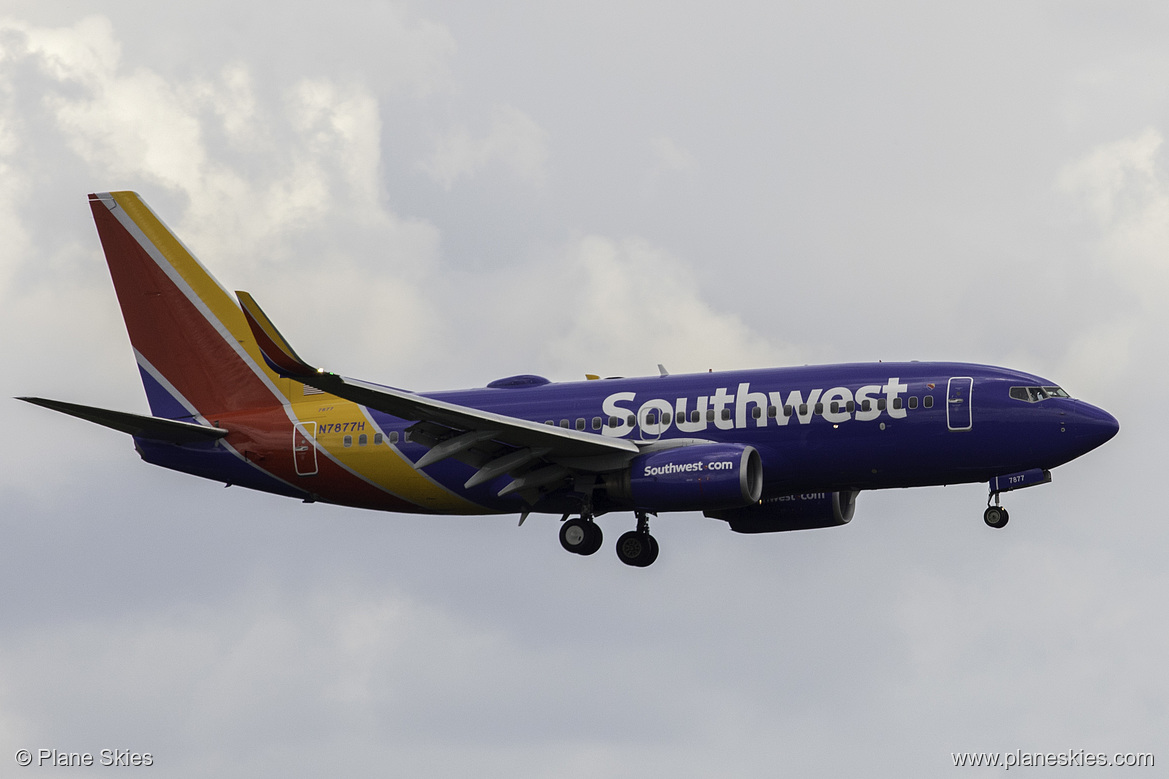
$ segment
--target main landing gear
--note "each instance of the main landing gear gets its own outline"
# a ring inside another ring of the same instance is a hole
[[[649,532],[647,513],[639,510],[636,514],[637,520],[637,529],[623,534],[618,540],[616,547],[617,556],[625,564],[636,567],[646,567],[652,564],[658,557],[659,547],[657,542]]]
[[[993,492],[988,498],[988,505],[984,513],[983,518],[986,525],[993,528],[1000,529],[1006,526],[1009,520],[1009,515],[1006,509],[999,505],[999,492]],[[992,498],[994,501],[994,505],[989,505]]]
[[[577,518],[564,521],[559,534],[561,544],[565,550],[573,553],[588,556],[598,551],[603,541],[603,535],[601,529],[588,514]]]
[[[621,535],[616,544],[617,557],[625,564],[636,567],[645,567],[651,565],[658,557],[659,547],[657,541],[649,533],[647,512],[637,511],[636,515],[637,519],[637,529]],[[576,518],[564,520],[559,535],[560,541],[564,549],[573,553],[587,556],[596,552],[602,544],[603,536],[601,529],[593,520],[591,515],[586,514]]]

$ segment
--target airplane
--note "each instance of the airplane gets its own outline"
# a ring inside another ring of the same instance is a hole
[[[467,515],[518,514],[520,526],[531,513],[560,515],[560,544],[569,552],[590,556],[603,545],[598,516],[631,511],[637,524],[616,541],[617,557],[629,566],[646,567],[658,558],[659,544],[649,531],[649,516],[694,510],[747,534],[843,526],[852,520],[859,491],[979,482],[989,483],[984,523],[1002,529],[1010,517],[999,495],[1051,481],[1051,470],[1100,446],[1119,432],[1117,419],[1040,376],[999,367],[955,362],[876,362],[672,375],[659,365],[659,376],[556,382],[533,374],[504,377],[481,388],[419,393],[330,373],[301,359],[248,292],[229,294],[135,192],[89,194],[89,202],[143,382],[151,416],[34,397],[20,399],[129,434],[145,462],[225,483],[300,499],[390,512]]]

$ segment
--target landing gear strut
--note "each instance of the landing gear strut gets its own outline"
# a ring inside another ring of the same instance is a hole
[[[648,514],[643,511],[635,512],[637,520],[637,529],[623,534],[617,541],[616,552],[619,559],[625,564],[636,567],[646,567],[652,564],[658,557],[659,547],[657,542],[649,532]]]
[[[592,516],[582,515],[581,517],[564,521],[559,534],[560,541],[564,549],[575,554],[590,555],[598,551],[603,541],[603,535],[601,529],[593,520]]]
[[[1009,520],[1009,515],[1006,509],[999,506],[999,493],[994,491],[988,499],[988,506],[984,512],[983,518],[986,525],[993,528],[1000,529],[1006,526]],[[989,502],[993,499],[995,505],[991,506]]]

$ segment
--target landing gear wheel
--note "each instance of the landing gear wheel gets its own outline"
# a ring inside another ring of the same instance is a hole
[[[988,526],[999,529],[1007,525],[1009,518],[1007,510],[998,506],[991,506],[986,509],[984,513],[984,521]]]
[[[647,567],[657,559],[659,548],[656,540],[647,532],[635,531],[625,532],[617,541],[616,549],[617,555],[622,562],[628,565],[636,567]]]
[[[603,535],[600,527],[590,520],[578,518],[564,522],[559,533],[560,541],[564,549],[573,553],[587,556],[596,552],[603,543]]]
[[[646,536],[647,537],[651,548],[647,559],[643,562],[642,566],[647,567],[657,560],[659,552],[659,546],[657,540],[651,535],[647,533]]]
[[[579,553],[585,556],[592,555],[600,549],[603,543],[603,535],[601,527],[590,520],[585,523],[587,533],[585,542]]]

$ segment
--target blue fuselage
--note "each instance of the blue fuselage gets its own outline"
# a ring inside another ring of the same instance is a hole
[[[1053,382],[1028,373],[976,364],[911,362],[847,364],[547,384],[534,377],[522,377],[501,387],[429,394],[440,400],[533,421],[639,441],[689,439],[754,446],[762,456],[764,498],[800,492],[877,489],[986,481],[998,475],[1038,468],[1050,469],[1074,459],[1111,438],[1119,428],[1115,419],[1103,410],[1059,393],[1035,400],[1012,397],[1012,388],[1057,388]],[[372,412],[381,429],[400,433],[402,454],[413,461],[422,456],[427,448],[406,441],[411,422]],[[427,471],[440,482],[458,490],[474,468],[449,461]],[[515,511],[516,499],[499,498],[490,483],[468,494],[475,503],[501,511]]]

